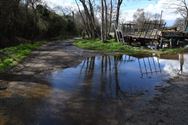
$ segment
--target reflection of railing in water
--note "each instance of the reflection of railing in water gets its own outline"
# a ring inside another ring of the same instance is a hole
[[[86,58],[83,62],[82,67],[81,65],[80,75],[83,71],[84,69],[85,79],[85,80],[88,79],[92,78],[95,67],[95,57],[91,57],[89,58],[90,57]]]
[[[147,76],[152,75],[155,73],[155,74],[160,73],[161,73],[161,68],[158,57],[157,59],[157,63],[154,59],[154,57],[148,57],[146,58],[138,59],[139,67],[141,75],[141,79],[142,78],[145,76],[149,77]],[[143,63],[143,67],[142,65]]]
[[[121,63],[125,63],[132,62],[136,60],[136,58],[131,56],[125,55],[117,55],[113,57],[115,58],[114,59],[118,60],[116,61],[121,61]]]
[[[122,82],[120,81],[120,72],[121,71],[120,66],[121,68],[126,67],[123,64],[135,61],[132,63],[138,66],[134,68],[138,69],[138,73],[140,70],[141,78],[149,78],[156,75],[161,73],[162,71],[162,67],[160,63],[160,58],[155,57],[151,57],[139,58],[123,55],[117,55],[113,56],[108,56],[94,57],[88,58],[82,62],[80,71],[82,75],[84,81],[82,81],[88,85],[83,87],[87,87],[83,90],[89,92],[90,94],[92,86],[93,81],[99,83],[97,87],[97,94],[104,96],[110,97],[114,97],[122,100],[128,96],[134,96],[142,92],[134,88],[133,89],[135,90],[129,90],[132,88],[126,88],[126,92],[125,90],[122,86]],[[184,58],[182,54],[180,54],[179,57],[180,68],[178,68],[179,73],[183,71]],[[98,81],[92,80],[96,77]],[[135,65],[130,64],[133,66]],[[122,77],[124,77],[125,76],[121,76]]]

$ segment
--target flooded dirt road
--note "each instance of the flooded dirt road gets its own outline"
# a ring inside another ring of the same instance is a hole
[[[187,81],[188,67],[188,54],[182,54],[157,57],[136,57],[118,54],[114,55],[106,55],[80,49],[73,46],[71,41],[67,42],[58,41],[58,42],[48,44],[37,50],[21,64],[8,73],[0,75],[0,81],[3,85],[7,85],[7,89],[0,90],[0,125],[85,125],[170,125],[188,125],[188,85]]]

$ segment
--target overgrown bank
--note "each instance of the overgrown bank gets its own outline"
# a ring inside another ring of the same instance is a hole
[[[3,48],[5,49],[0,49],[0,72],[1,72],[8,68],[12,67],[16,65],[32,52],[32,50],[33,50],[41,46],[44,42],[34,42],[36,43],[31,43],[21,44],[13,47]]]
[[[85,49],[93,50],[97,50],[103,52],[118,52],[123,53],[134,56],[135,54],[136,56],[143,55],[148,56],[154,54],[152,53],[161,54],[175,54],[184,52],[188,52],[188,49],[184,48],[175,48],[167,49],[153,50],[145,48],[129,46],[130,45],[124,45],[121,43],[119,43],[114,40],[109,40],[106,42],[101,42],[101,41],[97,39],[95,40],[83,39],[79,39],[74,42],[74,46],[75,45],[78,47]]]

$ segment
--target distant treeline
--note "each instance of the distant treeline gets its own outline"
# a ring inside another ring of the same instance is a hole
[[[44,39],[48,39],[58,37],[62,37],[60,38],[76,35],[77,33],[77,29],[73,19],[74,17],[70,15],[59,15],[50,9],[45,5],[43,4],[41,0],[1,0],[0,3],[0,47],[2,47],[20,43],[20,42]]]

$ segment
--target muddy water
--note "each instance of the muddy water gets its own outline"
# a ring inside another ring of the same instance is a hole
[[[162,56],[160,58],[154,57],[148,57],[142,58],[125,55],[107,56],[99,56],[87,58],[75,67],[65,69],[61,69],[45,76],[46,82],[33,80],[34,78],[24,80],[16,79],[8,79],[9,86],[6,90],[0,91],[0,125],[10,125],[14,124],[19,125],[93,125],[108,125],[125,124],[126,120],[130,119],[135,111],[139,111],[155,94],[158,94],[156,87],[165,85],[164,81],[182,74],[188,74],[188,55],[178,54],[180,55]]]

